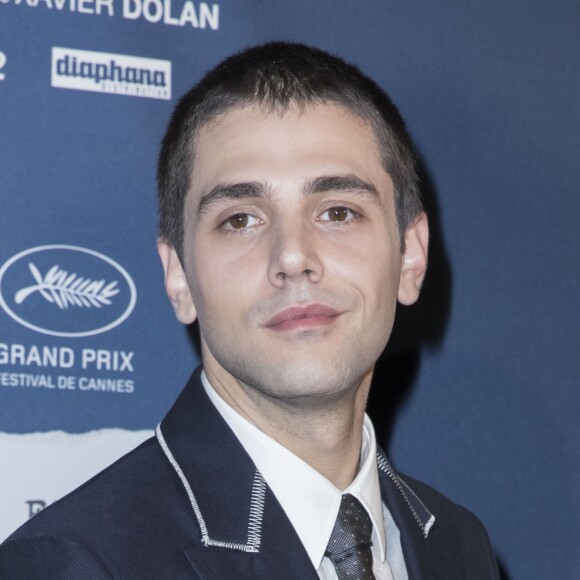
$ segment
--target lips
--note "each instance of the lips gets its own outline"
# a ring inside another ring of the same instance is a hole
[[[265,323],[264,327],[277,331],[289,330],[330,324],[342,313],[329,306],[321,304],[313,304],[303,307],[299,306],[286,309],[278,313]]]

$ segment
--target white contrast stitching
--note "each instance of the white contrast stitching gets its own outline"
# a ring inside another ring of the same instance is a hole
[[[161,431],[161,425],[157,425],[155,432],[158,441],[164,453],[180,479],[187,494],[200,528],[203,545],[238,550],[245,552],[255,553],[259,552],[261,541],[261,528],[265,502],[266,485],[260,473],[256,470],[252,491],[248,531],[248,544],[240,544],[213,540],[209,537],[206,524],[192,490],[186,477],[168,446]]]
[[[425,537],[427,537],[429,532],[431,528],[435,522],[435,516],[431,514],[431,516],[429,520],[425,526],[424,531]]]
[[[420,499],[404,481],[396,475],[387,459],[377,451],[377,466],[389,476],[399,490],[418,524],[422,530],[425,538],[427,538],[431,528],[435,522],[435,517],[426,507]],[[430,516],[428,522],[424,525],[422,520],[415,510],[402,486],[403,484],[416,500],[420,503],[423,508]]]
[[[202,536],[202,541],[205,543],[208,539],[208,535],[206,526],[200,510],[190,486],[183,472],[174,457],[165,440],[161,430],[161,426],[159,424],[155,431],[156,436],[161,447],[166,456],[178,475],[185,489],[200,527]]]
[[[429,526],[429,528],[433,525],[433,521],[432,523],[431,520],[432,518],[434,521],[434,517],[422,501],[414,492],[410,487],[404,480],[402,477],[398,477],[399,480],[414,497],[419,503],[425,511],[427,513],[431,516],[431,517],[425,526],[425,527]]]
[[[253,547],[258,553],[261,543],[261,529],[265,502],[266,484],[260,472],[256,469],[252,491],[252,495],[248,531],[248,545]]]

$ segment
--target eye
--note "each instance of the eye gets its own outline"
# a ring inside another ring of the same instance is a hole
[[[249,214],[245,213],[237,213],[232,215],[223,221],[220,226],[227,230],[232,231],[242,231],[253,227],[259,225],[264,222],[258,218]]]
[[[349,208],[342,206],[335,206],[337,207],[332,207],[324,211],[321,215],[319,219],[320,221],[333,222],[342,222],[349,221],[356,218],[360,217],[358,213],[354,211]]]

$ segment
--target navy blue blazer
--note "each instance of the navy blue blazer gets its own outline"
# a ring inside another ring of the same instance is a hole
[[[198,369],[156,431],[156,435],[61,500],[39,513],[0,545],[0,579],[5,580],[219,580],[242,579],[281,580],[318,580],[318,575],[285,513],[242,446],[209,400],[202,386]],[[426,485],[394,472],[383,452],[379,451],[377,458],[383,499],[400,530],[402,546],[410,580],[498,580],[499,574],[487,535],[481,523],[471,514]]]

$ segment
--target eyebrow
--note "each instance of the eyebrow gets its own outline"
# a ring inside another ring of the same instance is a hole
[[[337,175],[322,176],[307,180],[304,187],[305,194],[314,194],[332,191],[354,192],[369,196],[376,202],[381,203],[381,198],[375,186],[365,181],[353,174]]]
[[[210,206],[221,201],[251,198],[268,198],[271,194],[271,188],[265,183],[257,181],[230,184],[224,183],[218,183],[206,193],[201,196],[197,205],[197,211],[198,217],[206,212]],[[303,187],[304,195],[318,194],[333,191],[354,192],[369,196],[374,201],[381,204],[381,199],[376,187],[353,174],[333,175],[321,176],[306,180]]]
[[[267,198],[270,194],[270,190],[267,185],[261,182],[254,181],[252,182],[246,182],[231,184],[226,184],[220,183],[216,185],[206,193],[201,196],[197,205],[197,212],[199,216],[206,211],[213,204],[223,200],[241,199],[248,198]]]

